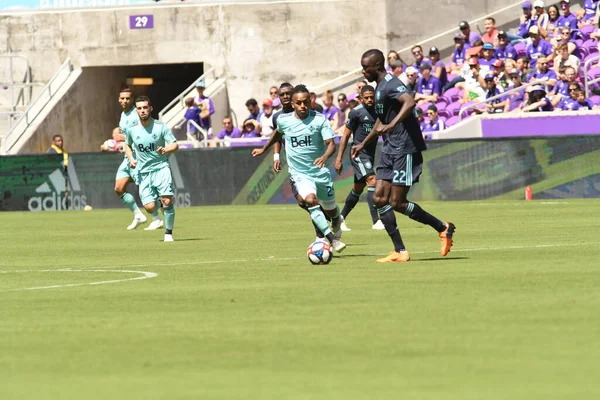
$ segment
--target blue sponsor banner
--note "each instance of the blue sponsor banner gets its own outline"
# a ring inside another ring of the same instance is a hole
[[[0,10],[21,9],[48,9],[71,8],[88,8],[112,6],[123,6],[142,3],[151,4],[156,2],[153,0],[0,0]]]

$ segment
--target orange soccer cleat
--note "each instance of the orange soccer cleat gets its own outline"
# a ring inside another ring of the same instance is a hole
[[[454,224],[450,222],[445,222],[447,229],[439,233],[439,235],[441,242],[441,249],[440,251],[442,256],[446,256],[450,251],[453,244],[453,235],[456,228]]]
[[[393,251],[388,256],[376,260],[377,263],[381,263],[402,262],[406,262],[410,260],[410,256],[408,251],[404,251],[398,252]]]

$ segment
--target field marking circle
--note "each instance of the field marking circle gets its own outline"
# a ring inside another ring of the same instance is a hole
[[[154,272],[143,271],[123,270],[97,269],[57,269],[55,270],[16,270],[10,271],[0,270],[0,274],[17,273],[33,273],[56,272],[98,272],[109,273],[113,272],[118,273],[122,273],[141,274],[141,276],[137,276],[132,278],[112,280],[92,282],[85,283],[67,284],[22,288],[12,289],[0,289],[0,292],[17,291],[50,289],[66,287],[71,287],[93,285],[99,285],[132,281],[149,279],[157,277],[159,275]]]

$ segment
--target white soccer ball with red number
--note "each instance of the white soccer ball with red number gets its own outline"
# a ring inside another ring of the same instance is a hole
[[[332,250],[330,244],[325,242],[317,241],[310,245],[307,251],[307,255],[310,262],[314,265],[323,265],[328,264],[332,260],[333,256]]]

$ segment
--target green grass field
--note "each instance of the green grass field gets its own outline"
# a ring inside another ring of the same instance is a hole
[[[398,214],[398,222],[413,260],[407,264],[376,265],[375,256],[386,254],[392,247],[385,232],[371,230],[366,205],[361,203],[347,221],[353,231],[343,234],[349,249],[327,266],[311,266],[304,253],[315,236],[306,213],[294,206],[216,207],[177,209],[175,243],[161,243],[163,232],[125,231],[131,216],[126,210],[50,213],[1,213],[0,304],[0,399],[395,399],[599,399],[598,372],[600,325],[599,200],[571,200],[551,202],[464,202],[420,203],[426,210],[457,225],[454,250],[445,258],[440,258],[437,233]]]

